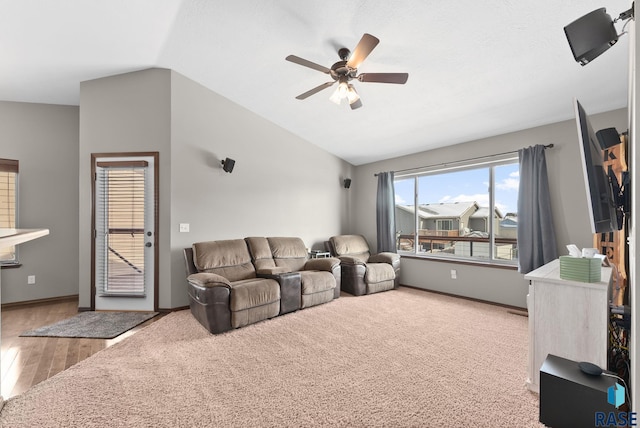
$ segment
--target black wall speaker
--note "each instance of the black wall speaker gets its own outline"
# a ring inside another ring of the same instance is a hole
[[[607,50],[618,41],[618,36],[611,17],[607,14],[605,8],[599,8],[581,17],[564,27],[564,30],[574,57],[577,62],[584,66]]]
[[[621,143],[619,134],[615,128],[606,128],[596,132],[596,135],[602,149],[604,150]]]
[[[349,187],[350,189],[351,181],[353,181],[349,178],[346,178],[345,180],[344,178],[344,188],[348,189]]]
[[[225,158],[227,159],[221,161],[223,168],[224,171],[230,173],[233,171],[235,164],[235,160],[229,158]]]

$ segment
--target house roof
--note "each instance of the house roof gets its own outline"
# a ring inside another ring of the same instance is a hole
[[[478,208],[477,202],[470,202],[441,203],[427,204],[420,204],[420,209],[430,214],[430,218],[458,218],[462,217],[469,212],[475,212]]]
[[[478,210],[471,215],[471,218],[488,218],[489,216],[489,207],[479,207]],[[495,207],[495,213],[498,217],[499,218],[503,218],[503,216],[498,207]]]
[[[517,228],[518,224],[517,219],[517,217],[508,217],[510,218],[506,218],[500,222],[500,226],[504,228]]]
[[[440,218],[459,218],[463,216],[468,212],[477,208],[477,202],[457,202],[455,203],[446,203],[424,204],[419,205],[418,214],[421,218],[427,219]],[[414,206],[397,205],[396,207],[409,213],[414,214]]]
[[[0,100],[78,105],[81,81],[154,67],[173,69],[303,139],[356,165],[460,143],[574,118],[572,98],[580,99],[590,114],[622,108],[627,104],[629,36],[621,36],[617,44],[584,68],[575,62],[562,27],[603,5],[600,0],[574,0],[425,2],[418,0],[395,2],[367,2],[363,0],[285,1],[244,0],[223,2],[199,0],[14,1],[0,3],[0,38],[3,42]],[[364,105],[353,111],[344,103],[338,107],[328,99],[335,86],[298,101],[295,97],[333,79],[325,73],[284,60],[291,53],[326,68],[339,61],[338,48],[354,49],[365,32],[374,35],[381,41],[360,66],[357,73],[409,73],[405,85],[352,81]],[[613,18],[630,8],[630,0],[607,0],[607,11]],[[625,20],[614,24],[620,34]]]

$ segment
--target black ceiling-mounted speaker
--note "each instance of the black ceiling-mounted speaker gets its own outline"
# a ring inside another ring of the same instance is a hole
[[[618,41],[618,35],[612,19],[606,12],[606,8],[599,8],[581,17],[564,27],[564,30],[574,57],[577,62],[584,66],[607,50]]]
[[[230,173],[233,171],[235,164],[235,160],[229,158],[225,158],[227,159],[221,161],[223,168],[224,171]]]
[[[620,136],[616,129],[617,128],[606,128],[596,132],[596,136],[603,151],[613,146],[621,143]]]
[[[350,188],[351,182],[352,180],[349,178],[345,178],[343,184],[344,184],[344,188],[346,189]]]

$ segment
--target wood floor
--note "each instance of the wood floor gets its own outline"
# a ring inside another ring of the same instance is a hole
[[[24,392],[32,386],[64,370],[97,352],[122,340],[149,324],[161,318],[162,314],[113,339],[83,339],[32,337],[18,337],[24,331],[50,324],[73,316],[78,313],[78,300],[72,299],[50,303],[42,303],[26,306],[3,308],[1,318],[1,387],[2,397],[6,399]]]

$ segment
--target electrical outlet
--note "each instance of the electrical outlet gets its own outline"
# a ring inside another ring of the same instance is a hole
[[[457,271],[452,269],[450,272],[451,276],[451,279],[457,279]]]
[[[179,231],[182,233],[189,232],[189,227],[191,226],[187,223],[180,223],[179,226]]]
[[[36,279],[35,275],[28,275],[27,280],[27,284],[32,285],[34,285],[36,283]]]

